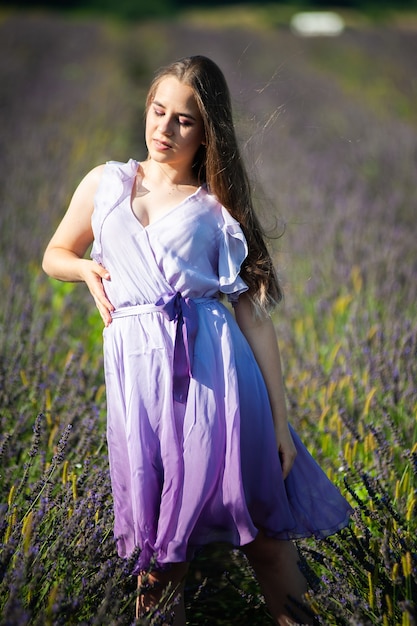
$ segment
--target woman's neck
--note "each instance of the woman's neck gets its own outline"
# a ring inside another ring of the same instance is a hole
[[[189,169],[177,169],[169,165],[157,162],[150,158],[142,163],[142,168],[145,178],[156,185],[171,187],[188,186],[197,186],[198,182],[191,168]]]

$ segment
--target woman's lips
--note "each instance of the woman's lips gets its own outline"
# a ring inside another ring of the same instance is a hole
[[[156,139],[153,140],[155,148],[158,150],[164,151],[170,149],[171,147],[169,143]]]

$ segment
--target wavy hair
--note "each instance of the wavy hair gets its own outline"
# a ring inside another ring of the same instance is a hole
[[[234,126],[229,88],[221,69],[207,57],[198,55],[181,59],[159,70],[150,86],[146,103],[146,111],[152,102],[159,83],[166,77],[173,76],[183,83],[192,88],[204,124],[205,142],[197,152],[193,169],[200,184],[206,183],[210,191],[240,224],[248,244],[248,254],[239,273],[248,286],[250,296],[257,310],[267,313],[282,299],[282,293],[272,261],[265,243],[263,230],[254,209],[249,179],[240,152]]]

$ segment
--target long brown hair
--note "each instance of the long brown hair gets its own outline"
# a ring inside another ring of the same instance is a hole
[[[242,266],[240,274],[248,286],[250,295],[257,309],[266,312],[272,308],[283,296],[270,255],[265,244],[263,231],[254,209],[249,180],[239,149],[234,127],[229,89],[222,71],[212,60],[203,56],[191,56],[179,60],[161,69],[156,75],[149,89],[146,104],[148,110],[160,81],[169,76],[173,76],[193,89],[196,101],[203,120],[205,136],[205,145],[200,147],[197,153],[193,167],[200,184],[207,183],[209,190],[240,224],[247,240],[249,252]]]

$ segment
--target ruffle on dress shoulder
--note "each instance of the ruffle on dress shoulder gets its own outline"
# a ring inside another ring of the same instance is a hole
[[[94,241],[91,253],[91,257],[100,264],[101,262],[101,232],[104,221],[111,211],[118,205],[120,200],[125,194],[125,185],[132,185],[132,180],[136,175],[138,167],[138,162],[130,158],[128,162],[108,161],[105,166],[94,200],[94,209],[91,220],[94,236]]]
[[[239,274],[242,264],[248,253],[248,248],[246,240],[242,230],[239,224],[229,213],[223,206],[222,211],[223,224],[221,229],[222,233],[219,249],[218,274],[219,276],[219,288],[222,293],[226,294],[230,302],[236,302],[240,294],[248,290],[248,287]]]

